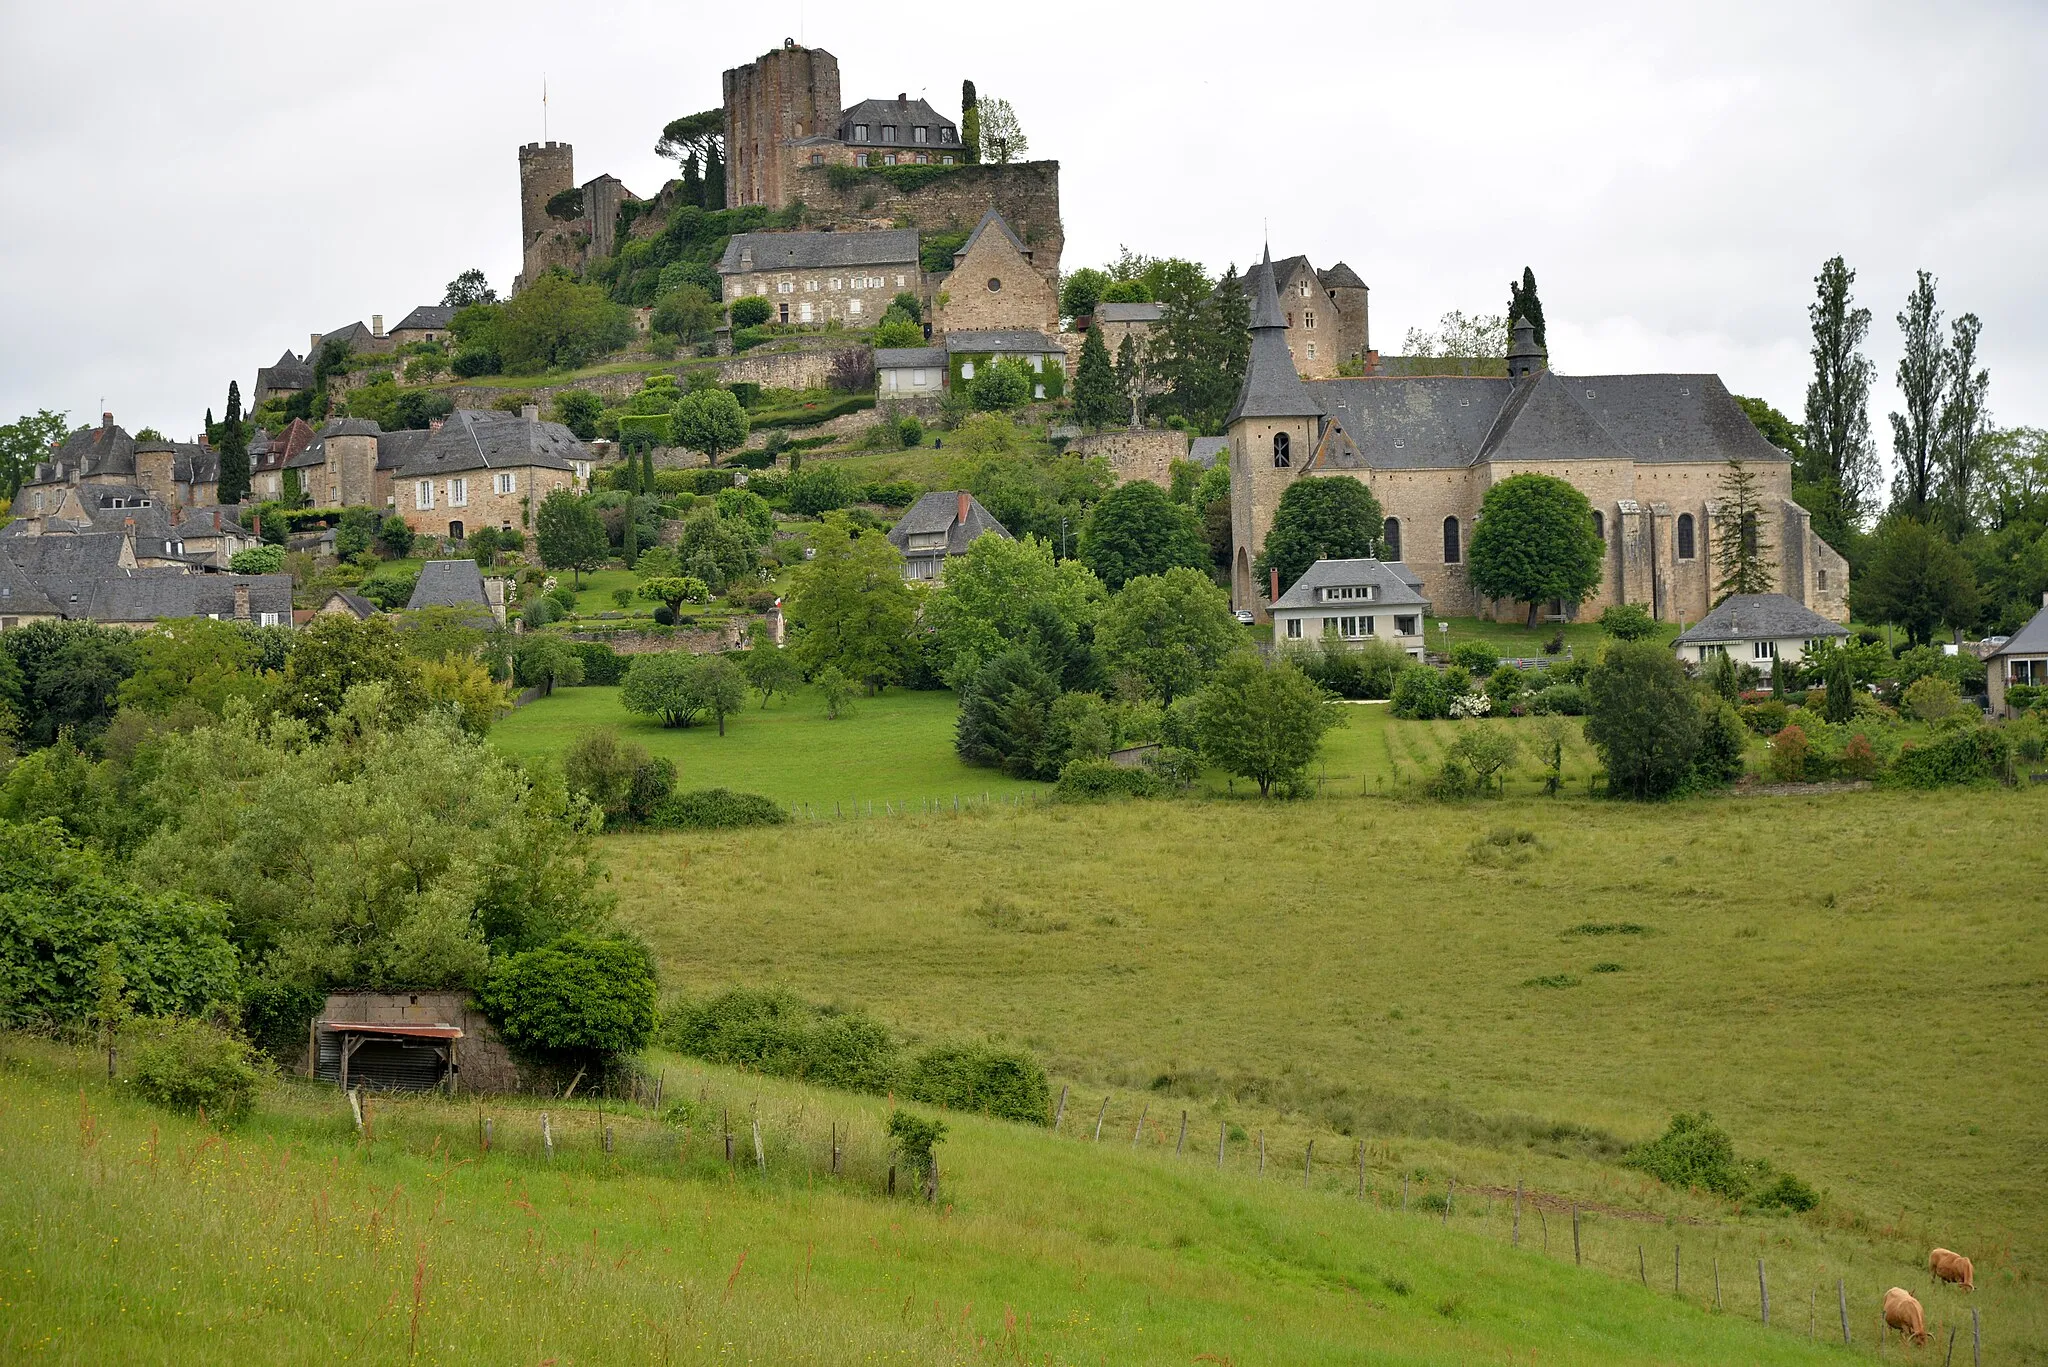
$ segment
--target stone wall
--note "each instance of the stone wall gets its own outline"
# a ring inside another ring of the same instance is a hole
[[[845,352],[866,348],[820,336],[816,343],[794,351],[754,352],[721,360],[717,368],[719,383],[752,382],[765,388],[808,389],[826,387],[835,357]],[[571,390],[591,392],[612,403],[637,393],[650,375],[665,372],[677,376],[679,385],[687,386],[688,367],[680,363],[647,371],[598,375],[560,383],[539,382],[518,388],[499,385],[454,384],[439,387],[458,407],[489,410],[509,395],[524,393],[548,415],[554,395]]]
[[[463,1030],[463,1038],[454,1045],[459,1091],[487,1094],[516,1092],[541,1079],[518,1063],[490,1020],[479,1009],[466,991],[429,991],[413,993],[360,992],[330,992],[320,1013],[319,1020],[388,1024],[451,1024]],[[310,1076],[313,1062],[308,1052],[302,1052],[291,1070]]]
[[[1083,436],[1070,443],[1067,450],[1083,457],[1106,457],[1119,485],[1142,480],[1168,489],[1171,483],[1170,466],[1174,461],[1186,459],[1189,447],[1188,437],[1184,432],[1168,429],[1121,429]]]
[[[1059,202],[1058,161],[976,165],[945,171],[914,190],[899,189],[880,174],[864,177],[843,190],[833,186],[830,167],[801,167],[794,170],[794,198],[804,201],[806,226],[851,228],[888,227],[901,219],[927,232],[971,230],[991,205],[997,209],[1033,252],[1033,266],[1049,280],[1057,279],[1064,242]]]
[[[733,207],[758,204],[782,208],[790,199],[783,142],[819,135],[836,136],[841,106],[841,83],[836,58],[827,51],[788,44],[764,54],[748,65],[725,70],[722,81],[726,159],[726,203]]]
[[[683,651],[695,654],[712,654],[743,647],[754,622],[761,622],[772,631],[775,625],[769,614],[734,618],[715,628],[678,628],[668,632],[631,630],[607,631],[579,631],[567,633],[570,639],[609,645],[617,654],[628,655]]]

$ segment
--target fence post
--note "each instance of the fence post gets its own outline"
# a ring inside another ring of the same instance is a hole
[[[734,1157],[733,1137],[730,1126],[730,1112],[728,1106],[723,1111],[723,1134],[725,1159],[729,1166],[733,1163]]]
[[[1258,1165],[1258,1176],[1263,1176],[1266,1160],[1266,1152],[1262,1128],[1258,1133],[1258,1148],[1259,1152]]]
[[[540,1117],[544,1148],[547,1159],[551,1162],[554,1155],[554,1149],[548,1113],[542,1112]]]
[[[1312,1137],[1308,1142],[1305,1155],[1304,1172],[1304,1187],[1308,1185],[1312,1168],[1314,1141]]]
[[[1841,1327],[1844,1345],[1851,1345],[1851,1337],[1849,1321],[1846,1308],[1846,1295],[1844,1281],[1838,1277],[1838,1298],[1840,1310]]]
[[[1358,1180],[1357,1199],[1363,1200],[1365,1189],[1365,1152],[1362,1138],[1357,1144]]]
[[[1718,1256],[1713,1257],[1713,1269],[1714,1301],[1716,1310],[1719,1311],[1722,1307],[1721,1288],[1718,1271]]]
[[[1674,1241],[1674,1297],[1680,1296],[1680,1245]]]
[[[766,1170],[765,1155],[761,1136],[759,1116],[757,1111],[753,1119],[752,1133],[755,1152],[759,1169],[764,1175]]]
[[[612,1154],[613,1148],[612,1127],[607,1123],[602,1123],[601,1127],[603,1152],[608,1156]]]
[[[1141,1115],[1134,1130],[1131,1146],[1135,1148],[1141,1139],[1146,1119],[1149,1114],[1149,1099],[1147,1099],[1141,1108]]]
[[[1513,1210],[1512,1240],[1513,1246],[1519,1246],[1519,1224],[1522,1202],[1522,1184],[1518,1179],[1515,1195],[1515,1202]]]
[[[1639,1242],[1639,1278],[1643,1286],[1647,1287],[1646,1261],[1643,1247]]]
[[[1219,1142],[1217,1158],[1217,1165],[1219,1172],[1223,1168],[1226,1150],[1228,1121],[1219,1121]]]
[[[1973,1347],[1973,1367],[1981,1367],[1981,1324],[1979,1312],[1976,1307],[1972,1307]]]
[[[483,1150],[488,1154],[493,1142],[493,1118],[485,1117],[483,1127]]]
[[[1767,1284],[1763,1259],[1759,1258],[1757,1263],[1759,1281],[1761,1322],[1765,1325],[1769,1325],[1769,1305]]]
[[[1182,1113],[1178,1139],[1176,1146],[1176,1156],[1180,1157],[1183,1153],[1188,1125],[1188,1112],[1184,1109]]]
[[[1447,1192],[1442,1223],[1447,1226],[1449,1218],[1451,1217],[1454,1198],[1455,1184],[1455,1178],[1447,1178]]]
[[[657,1085],[655,1090],[653,1106],[655,1117],[659,1117],[661,1104],[665,1087],[665,1071],[658,1074]]]
[[[1094,1133],[1094,1142],[1099,1143],[1107,1106],[1110,1097],[1106,1094],[1098,1114],[1098,1119]]]
[[[1069,1087],[1063,1084],[1056,1108],[1056,1112],[1052,1128],[1056,1134],[1062,1122]]]
[[[836,1127],[836,1121],[833,1121],[831,1129],[830,1170],[832,1175],[838,1175],[840,1168],[840,1143]]]
[[[1571,1207],[1572,1228],[1575,1265],[1582,1265],[1580,1234],[1580,1222],[1578,1209],[1575,1202]]]
[[[1405,1173],[1402,1178],[1402,1209],[1403,1213],[1407,1213],[1409,1206],[1409,1178]]]

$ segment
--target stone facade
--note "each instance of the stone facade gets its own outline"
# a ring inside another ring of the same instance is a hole
[[[1085,458],[1100,456],[1106,458],[1119,484],[1145,480],[1164,489],[1171,487],[1171,465],[1187,457],[1189,442],[1184,432],[1167,429],[1130,428],[1085,435],[1068,444],[1067,451]]]
[[[551,142],[523,144],[518,150],[521,214],[522,272],[514,285],[515,291],[553,266],[573,268],[581,264],[582,245],[575,241],[574,229],[547,213],[549,199],[574,187],[573,150],[568,142]]]
[[[461,539],[470,531],[483,527],[520,530],[531,535],[533,512],[548,495],[558,489],[575,489],[580,486],[574,472],[535,467],[496,470],[479,469],[428,476],[402,474],[395,483],[397,511],[416,532]]]
[[[1346,362],[1362,362],[1369,348],[1369,291],[1343,262],[1322,272],[1315,269],[1304,255],[1272,263],[1277,298],[1288,324],[1287,343],[1298,373],[1308,379],[1334,378]],[[1256,289],[1258,273],[1266,267],[1256,266],[1242,278],[1247,291]]]
[[[836,134],[841,110],[840,76],[836,57],[821,49],[808,49],[787,40],[782,48],[768,52],[746,66],[725,70],[723,79],[726,202],[731,208],[749,205],[784,206],[791,198],[787,177],[791,157],[784,145],[810,138],[831,138]]]
[[[718,267],[724,302],[756,295],[768,300],[774,322],[818,327],[835,321],[854,327],[874,326],[898,292],[908,292],[922,301],[925,295],[916,230],[888,230],[872,232],[840,232],[746,233],[732,238]]]
[[[1058,161],[1035,161],[1026,163],[969,165],[936,174],[911,188],[899,187],[882,175],[864,176],[836,184],[828,167],[800,167],[793,176],[795,196],[804,202],[806,222],[814,226],[869,227],[905,222],[928,233],[971,230],[990,207],[998,211],[1032,253],[1033,266],[1050,281],[1057,281],[1064,238],[1060,210]]]
[[[431,991],[404,993],[357,991],[330,993],[309,1031],[308,1051],[297,1060],[294,1070],[308,1077],[314,1076],[321,1022],[403,1025],[452,1025],[464,1032],[454,1051],[458,1090],[486,1094],[519,1092],[528,1078],[493,1025],[465,991]]]
[[[955,254],[951,273],[934,283],[934,332],[945,333],[967,330],[1027,330],[1048,333],[1057,332],[1059,313],[1056,279],[1039,269],[1034,252],[995,210],[987,210],[968,242]]]

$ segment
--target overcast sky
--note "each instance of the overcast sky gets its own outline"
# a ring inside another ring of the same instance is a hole
[[[1437,6],[1366,4],[1040,4],[948,7],[906,19],[867,6],[764,0],[746,5],[557,3],[135,4],[71,3],[0,8],[0,420],[43,406],[189,436],[228,387],[319,332],[381,312],[388,326],[473,264],[504,290],[518,266],[517,144],[540,137],[545,79],[550,136],[574,143],[578,181],[608,170],[647,195],[673,170],[651,150],[666,120],[718,104],[721,72],[795,36],[838,56],[845,102],[911,91],[956,114],[961,78],[1014,103],[1036,156],[1061,162],[1067,268],[1107,261],[1120,246],[1244,267],[1269,231],[1274,252],[1349,263],[1372,287],[1372,342],[1387,352],[1445,311],[1503,312],[1509,278],[1536,269],[1555,363],[1562,372],[1709,371],[1800,418],[1809,367],[1806,309],[1820,262],[1841,252],[1873,317],[1873,434],[1887,456],[1898,313],[1918,266],[1935,271],[1944,309],[1981,315],[1995,421],[2048,425],[2048,271],[2041,246],[2048,217],[2048,7],[2038,3]]]

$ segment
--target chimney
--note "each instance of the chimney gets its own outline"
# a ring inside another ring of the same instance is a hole
[[[103,428],[110,429],[114,426],[114,421],[113,414],[109,411],[104,411],[102,416],[103,418]]]
[[[318,351],[321,335],[317,333],[310,333],[310,337],[308,353],[306,358],[309,363],[314,355]]]
[[[520,413],[523,421],[530,422],[538,422],[540,411],[537,404],[526,404],[521,407]]]
[[[213,525],[215,533],[218,534],[221,530],[221,517],[219,509],[217,507],[213,512]]]
[[[255,540],[260,544],[262,540],[261,516],[260,511],[253,514],[253,520],[254,524],[253,533]]]
[[[969,493],[965,491],[960,491],[957,497],[957,522],[964,525],[968,518],[968,513],[970,497]]]
[[[250,603],[250,588],[246,582],[238,582],[233,586],[234,600],[234,621],[247,622],[251,620]]]
[[[384,331],[382,315],[373,313],[371,317],[371,330],[373,337],[380,338],[384,336]]]
[[[1279,573],[1277,567],[1271,567],[1269,571],[1270,577],[1270,602],[1276,603],[1281,595],[1280,588]]]
[[[899,106],[903,106],[907,104],[907,92],[899,92],[898,101]]]

